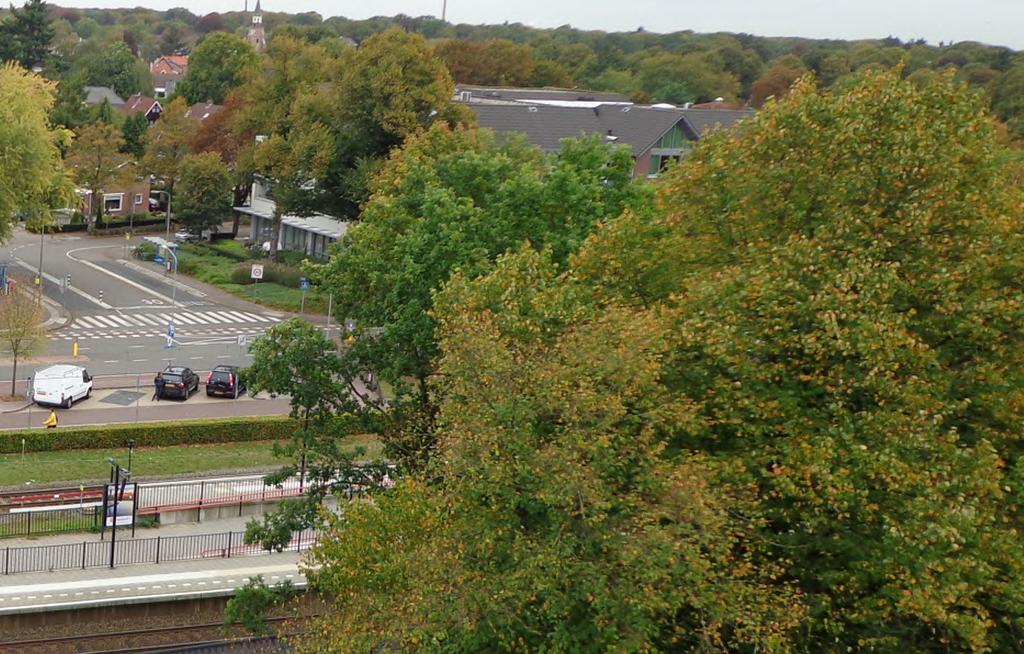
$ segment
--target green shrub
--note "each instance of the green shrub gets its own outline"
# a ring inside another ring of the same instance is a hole
[[[300,278],[304,276],[300,268],[276,263],[264,263],[264,275],[261,282],[274,283],[291,288],[298,288]],[[239,263],[231,272],[230,278],[233,283],[240,284],[252,284],[251,275],[252,262]]]
[[[143,242],[135,247],[136,256],[141,259],[147,261],[153,259],[156,253],[156,246],[147,242]]]
[[[214,241],[207,246],[219,255],[232,259],[239,262],[248,260],[252,257],[249,252],[241,242],[230,240],[224,240],[220,241]]]
[[[149,423],[60,427],[55,430],[32,429],[0,432],[0,453],[21,453],[23,439],[26,452],[56,451],[123,447],[129,439],[134,440],[136,447],[156,447],[187,444],[202,444],[278,440],[291,437],[297,429],[297,422],[285,416],[271,416]],[[356,421],[348,416],[338,416],[325,430],[339,436],[354,433],[358,428]]]

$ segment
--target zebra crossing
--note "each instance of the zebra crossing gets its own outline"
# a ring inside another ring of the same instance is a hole
[[[215,311],[190,311],[135,313],[113,313],[76,316],[70,329],[56,338],[60,340],[70,340],[84,338],[124,338],[161,337],[166,334],[167,326],[172,317],[177,333],[201,333],[205,335],[234,335],[259,333],[281,321],[280,317],[249,312],[222,309]]]
[[[261,324],[267,326],[279,322],[279,318],[266,316],[248,312],[221,310],[219,311],[189,312],[182,311],[174,312],[173,317],[176,326],[195,326]],[[112,329],[165,327],[172,316],[171,312],[164,313],[148,313],[85,315],[74,318],[74,324],[80,327],[106,329]]]

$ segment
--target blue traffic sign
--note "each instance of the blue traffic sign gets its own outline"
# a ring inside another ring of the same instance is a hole
[[[302,277],[304,278],[300,278],[300,289],[303,290],[308,290],[310,286],[310,280],[307,278]]]

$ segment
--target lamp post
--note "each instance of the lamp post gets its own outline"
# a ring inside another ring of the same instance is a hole
[[[112,467],[111,471],[112,491],[113,498],[112,505],[111,540],[111,544],[109,564],[112,569],[115,567],[116,543],[116,533],[118,518],[117,510],[119,502],[123,493],[122,482],[126,484],[131,473],[120,467],[116,460],[111,457],[107,457],[106,460]],[[104,523],[106,522],[107,508],[112,503],[105,501],[104,512]]]
[[[167,195],[166,227],[165,228],[165,238],[170,241],[170,230],[171,208],[171,195],[169,191],[165,190],[157,190],[156,193],[162,193]]]
[[[171,340],[173,337],[173,326],[176,315],[176,292],[178,283],[177,276],[178,261],[176,253],[173,248],[168,245],[170,244],[166,244],[161,247],[173,260],[174,283],[172,284],[172,309],[171,318],[168,329],[168,347],[172,346]]]

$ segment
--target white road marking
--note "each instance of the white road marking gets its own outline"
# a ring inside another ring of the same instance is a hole
[[[118,327],[118,324],[114,322],[108,318],[104,316],[91,316],[92,321],[97,322],[101,324],[105,327]]]
[[[88,250],[103,249],[122,246],[92,246],[94,247],[79,248],[67,251],[66,256],[71,260],[94,269],[123,283],[142,291],[147,294],[169,302],[173,302],[172,298],[168,297],[134,281],[117,274],[90,261],[72,256],[75,253]],[[105,305],[105,308],[113,308],[109,305]]]
[[[201,318],[202,314],[187,313],[183,313],[178,316],[184,316],[201,324],[207,325],[210,324],[215,324],[216,321],[212,321],[206,318],[202,317]]]
[[[112,306],[85,292],[72,285],[69,290],[86,299],[100,306],[105,309],[112,309]],[[29,270],[34,274],[37,274],[37,268],[14,256],[15,261],[21,266]],[[62,284],[62,280],[44,272],[42,278],[54,284],[58,285]]]
[[[121,316],[115,315],[106,316],[108,319],[120,324],[123,326],[136,327],[139,325],[134,322],[129,321]]]
[[[105,360],[102,362],[107,363],[119,363],[119,360]],[[111,501],[111,505],[113,502],[114,501]]]

